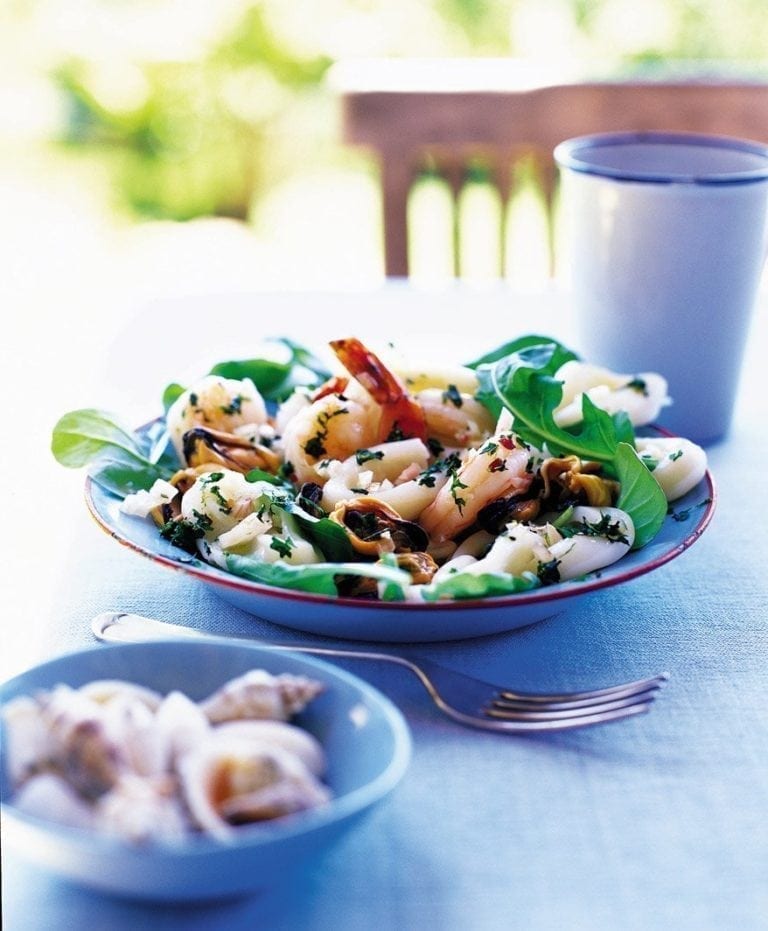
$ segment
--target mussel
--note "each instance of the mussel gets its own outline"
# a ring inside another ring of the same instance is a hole
[[[197,426],[186,432],[183,438],[183,452],[185,460],[191,468],[206,464],[216,464],[245,474],[253,469],[260,469],[275,474],[280,466],[280,458],[275,452],[262,444],[254,443],[245,437]]]
[[[425,551],[430,541],[426,533],[418,524],[402,519],[398,512],[377,498],[370,496],[363,496],[340,502],[330,514],[330,519],[344,528],[354,549],[363,556],[377,557],[384,553],[413,553]]]
[[[559,498],[568,502],[585,504],[596,507],[606,507],[614,503],[619,493],[619,483],[596,474],[602,469],[601,463],[581,459],[572,455],[560,458],[549,458],[541,465],[540,474],[544,484],[543,498],[548,498],[557,492],[556,486],[560,486]]]

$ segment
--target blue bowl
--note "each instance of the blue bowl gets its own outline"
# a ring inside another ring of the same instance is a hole
[[[254,668],[309,676],[325,683],[325,691],[294,721],[318,737],[326,752],[329,766],[325,779],[334,794],[329,805],[287,818],[239,829],[235,842],[225,844],[200,835],[178,844],[135,846],[100,834],[37,819],[14,809],[6,773],[2,774],[3,839],[7,849],[78,884],[122,896],[161,901],[204,900],[252,893],[274,886],[295,870],[309,864],[396,787],[409,763],[411,747],[410,733],[401,714],[387,698],[358,678],[323,661],[295,654],[273,652],[255,645],[221,640],[202,643],[170,641],[92,647],[58,658],[30,670],[0,686],[0,703],[63,683],[76,687],[98,678],[122,678],[164,693],[176,689],[199,701],[227,681]]]

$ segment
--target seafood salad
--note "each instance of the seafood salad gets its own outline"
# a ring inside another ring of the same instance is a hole
[[[669,504],[695,487],[706,471],[706,455],[699,446],[681,437],[639,437],[634,429],[653,422],[668,401],[666,380],[658,373],[618,374],[586,362],[552,338],[530,335],[511,342],[466,365],[398,370],[353,337],[330,342],[335,370],[287,340],[291,360],[281,366],[263,359],[220,364],[193,385],[166,388],[164,420],[136,435],[99,410],[76,411],[62,417],[54,432],[53,451],[65,466],[90,464],[93,479],[121,496],[123,513],[156,522],[158,534],[191,556],[252,581],[327,595],[370,599],[438,601],[508,594],[579,578],[608,566],[653,539],[667,516]]]
[[[100,831],[134,843],[173,843],[201,833],[227,842],[236,836],[238,826],[275,819],[326,804],[332,796],[322,779],[327,764],[322,746],[307,730],[289,722],[322,691],[322,683],[305,677],[254,669],[227,683],[203,701],[195,702],[177,690],[164,695],[125,680],[96,680],[76,689],[62,683],[49,691],[13,699],[2,709],[6,747],[4,756],[16,808],[25,813],[72,826]]]

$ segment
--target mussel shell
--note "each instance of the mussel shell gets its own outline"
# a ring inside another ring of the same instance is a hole
[[[425,551],[429,543],[428,534],[417,524],[403,519],[393,508],[374,497],[365,496],[340,502],[331,514],[330,519],[339,524],[346,530],[352,545],[359,554],[371,556],[377,556],[385,552],[404,553]]]
[[[252,443],[244,437],[198,426],[186,432],[183,437],[183,455],[188,465],[194,467],[209,463],[214,463],[245,474],[253,469],[260,469],[275,474],[280,466],[279,456],[264,445]]]

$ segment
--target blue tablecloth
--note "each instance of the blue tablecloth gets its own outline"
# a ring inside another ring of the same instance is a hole
[[[650,714],[619,723],[559,735],[510,737],[468,730],[442,717],[408,673],[366,665],[354,669],[396,701],[413,729],[414,755],[410,770],[392,798],[312,868],[261,897],[208,906],[161,907],[122,902],[75,888],[4,854],[3,907],[7,931],[77,928],[228,929],[253,928],[354,931],[362,928],[481,930],[494,928],[547,929],[754,929],[766,927],[768,860],[768,718],[766,711],[768,600],[768,541],[763,529],[768,441],[759,374],[765,347],[765,324],[757,321],[735,423],[730,438],[708,450],[721,497],[712,526],[689,551],[654,573],[584,598],[576,607],[524,630],[484,639],[428,646],[423,649],[445,663],[492,680],[540,690],[601,686],[667,670],[671,681]],[[116,546],[81,514],[74,520],[57,591],[57,612],[49,618],[44,654],[53,655],[89,642],[89,620],[97,612],[114,607],[228,632],[284,640],[308,640],[237,611],[204,588]],[[35,591],[25,592],[29,612],[36,611]]]

